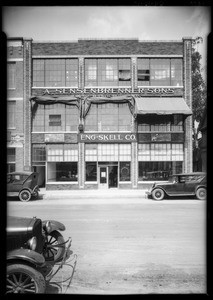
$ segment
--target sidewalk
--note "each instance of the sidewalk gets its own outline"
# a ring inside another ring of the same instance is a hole
[[[118,189],[96,190],[46,190],[46,188],[40,188],[40,193],[43,197],[43,199],[50,200],[62,198],[63,199],[87,199],[91,198],[95,199],[114,198],[120,199],[125,198],[141,198],[146,196],[145,191],[146,193],[147,189],[138,189],[134,190],[132,189],[122,190]]]

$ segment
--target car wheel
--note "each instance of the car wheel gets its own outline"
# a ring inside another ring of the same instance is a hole
[[[154,189],[152,192],[152,196],[154,200],[158,200],[158,201],[163,199],[165,195],[164,191],[162,189],[156,188],[158,189]]]
[[[44,277],[40,272],[29,266],[24,264],[12,264],[7,266],[6,290],[6,294],[15,293],[27,293],[31,294],[36,293],[44,293],[45,291],[46,285]]]
[[[19,197],[20,201],[25,202],[29,201],[31,198],[31,193],[27,190],[23,190],[19,193]]]
[[[206,189],[204,188],[198,188],[196,192],[196,195],[197,199],[201,200],[205,200],[206,198]]]
[[[33,195],[34,200],[35,199],[38,199],[39,197],[39,192],[37,191],[35,191]]]
[[[52,231],[46,238],[46,240],[43,253],[44,256],[46,261],[53,261],[57,262],[61,260],[63,257],[65,250],[65,241],[62,235],[57,231]],[[64,244],[58,247],[57,246],[61,244]]]

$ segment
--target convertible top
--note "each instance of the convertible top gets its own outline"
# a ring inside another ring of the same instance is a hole
[[[174,174],[171,176],[186,176],[184,175],[190,176],[190,175],[194,176],[198,175],[196,176],[204,176],[207,174],[204,172],[193,172],[189,173],[184,173]]]

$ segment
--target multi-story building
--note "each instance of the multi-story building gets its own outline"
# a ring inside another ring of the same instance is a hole
[[[37,170],[40,174],[40,185],[45,185],[47,189],[86,189],[109,188],[142,188],[157,180],[167,180],[170,174],[175,173],[192,171],[192,111],[191,56],[192,38],[184,38],[179,41],[140,41],[136,39],[98,40],[87,40],[81,39],[75,42],[39,42],[24,38],[9,38],[8,46],[8,169],[20,171],[25,170]]]

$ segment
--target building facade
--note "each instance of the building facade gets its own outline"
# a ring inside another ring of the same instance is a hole
[[[179,41],[139,41],[135,39],[123,40],[79,40],[75,42],[36,42],[31,39],[11,38],[8,41],[8,95],[7,99],[8,111],[8,171],[34,170],[40,172],[39,184],[49,189],[74,189],[143,188],[158,180],[167,180],[170,174],[192,171],[192,105],[191,62],[192,38],[184,38]]]

